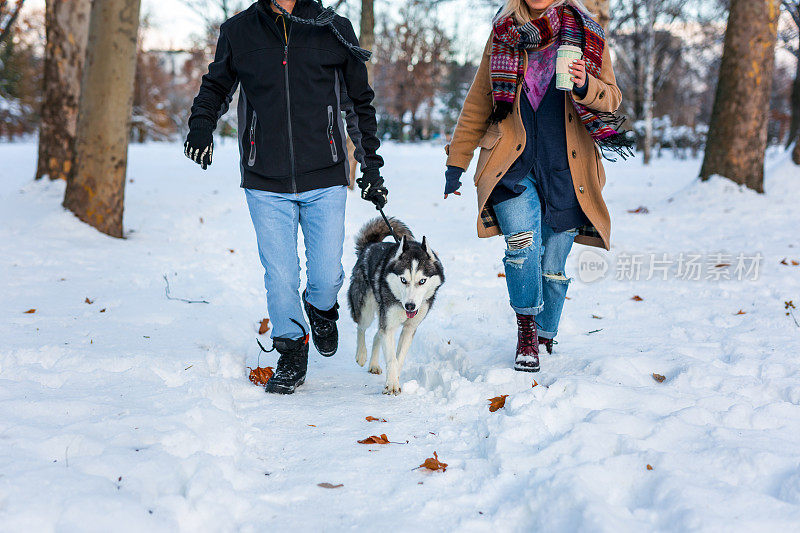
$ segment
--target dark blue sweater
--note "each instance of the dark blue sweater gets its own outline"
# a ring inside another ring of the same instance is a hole
[[[530,173],[534,174],[543,210],[543,222],[547,223],[554,231],[559,232],[583,225],[587,220],[579,205],[575,194],[567,156],[566,135],[564,111],[566,92],[555,88],[555,77],[554,75],[536,111],[534,111],[525,93],[520,95],[520,108],[521,116],[526,132],[526,144],[521,154],[494,188],[489,198],[489,203],[493,205],[517,196],[527,188],[519,183]]]

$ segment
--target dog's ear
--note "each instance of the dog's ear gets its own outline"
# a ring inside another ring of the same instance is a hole
[[[405,235],[404,235],[401,240],[401,244],[400,248],[403,252],[407,252],[409,249],[409,244],[407,239]]]
[[[427,253],[430,258],[434,260],[438,260],[438,256],[436,254],[432,249],[429,244],[425,236],[424,236],[422,240],[422,246],[423,250]]]

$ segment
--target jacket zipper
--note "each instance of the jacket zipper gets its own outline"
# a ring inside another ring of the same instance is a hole
[[[255,134],[256,130],[257,117],[255,109],[252,114],[252,119],[249,134],[250,132],[250,142],[251,144],[249,157],[248,162],[248,166],[252,167],[255,163],[256,153]]]
[[[332,157],[333,163],[338,162],[338,155],[336,146],[334,140],[333,131],[334,119],[334,115],[333,106],[329,105],[327,108],[328,114],[328,127],[327,131]]]
[[[290,95],[288,69],[288,43],[290,39],[292,30],[294,25],[290,25],[284,48],[284,58],[283,62],[284,68],[284,75],[288,125],[288,137],[290,161],[292,188],[293,193],[297,194],[295,162],[292,127],[291,102]]]

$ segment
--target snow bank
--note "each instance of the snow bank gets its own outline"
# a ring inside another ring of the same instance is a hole
[[[332,360],[312,354],[307,384],[292,397],[269,397],[246,380],[247,367],[257,364],[256,328],[266,312],[254,236],[238,181],[235,144],[222,145],[211,169],[204,173],[183,157],[180,145],[132,145],[125,220],[129,238],[117,241],[97,234],[60,208],[63,183],[30,183],[35,167],[35,145],[0,145],[0,274],[4,281],[0,299],[0,531],[168,531],[345,530],[366,529],[492,531],[793,530],[800,522],[800,331],[783,302],[800,303],[800,269],[780,260],[800,259],[798,171],[782,155],[770,159],[766,195],[757,195],[720,179],[697,182],[698,161],[657,160],[647,169],[637,160],[609,166],[606,194],[614,223],[612,252],[599,254],[610,265],[606,277],[591,284],[573,280],[554,355],[543,357],[542,373],[529,376],[511,371],[515,330],[501,273],[503,241],[475,239],[474,191],[442,201],[444,155],[438,146],[388,144],[383,150],[391,199],[387,210],[430,239],[445,265],[447,279],[434,310],[419,331],[401,379],[405,392],[395,399],[381,395],[383,380],[354,365],[355,329],[346,315],[341,322],[341,348]],[[705,259],[717,252],[762,254],[761,268],[756,279],[681,279],[673,263],[664,278],[617,279],[620,257],[700,253]],[[353,265],[352,236],[375,211],[352,193],[348,202],[346,271]],[[443,474],[413,469],[434,453],[450,465]],[[399,444],[363,446],[356,440],[383,433]],[[172,295],[211,303],[191,304],[165,299],[163,275],[168,274]],[[487,398],[508,394],[505,408],[490,414]],[[574,276],[584,247],[576,247],[568,265]],[[319,488],[321,481],[344,485],[336,489]],[[364,421],[368,415],[386,418],[386,423]],[[261,364],[275,364],[274,356],[261,355]]]

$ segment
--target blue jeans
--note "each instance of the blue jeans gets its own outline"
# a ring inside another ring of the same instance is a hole
[[[518,196],[493,205],[494,211],[507,244],[504,260],[506,279],[511,306],[518,314],[535,315],[541,337],[552,338],[556,335],[570,279],[564,275],[566,261],[578,229],[554,232],[550,226],[542,222],[542,211],[540,198],[533,178],[530,174],[519,183],[527,187],[525,191]]]
[[[272,337],[296,339],[302,337],[302,332],[292,319],[303,325],[308,333],[308,326],[304,318],[299,290],[300,284],[300,264],[297,250],[298,226],[302,227],[306,252],[306,267],[307,273],[306,300],[321,311],[331,309],[337,302],[337,296],[344,280],[344,273],[341,261],[343,251],[346,186],[335,186],[299,193],[275,193],[245,188],[246,198],[256,234],[261,262],[265,270],[264,281],[267,294],[267,305],[272,327]]]

